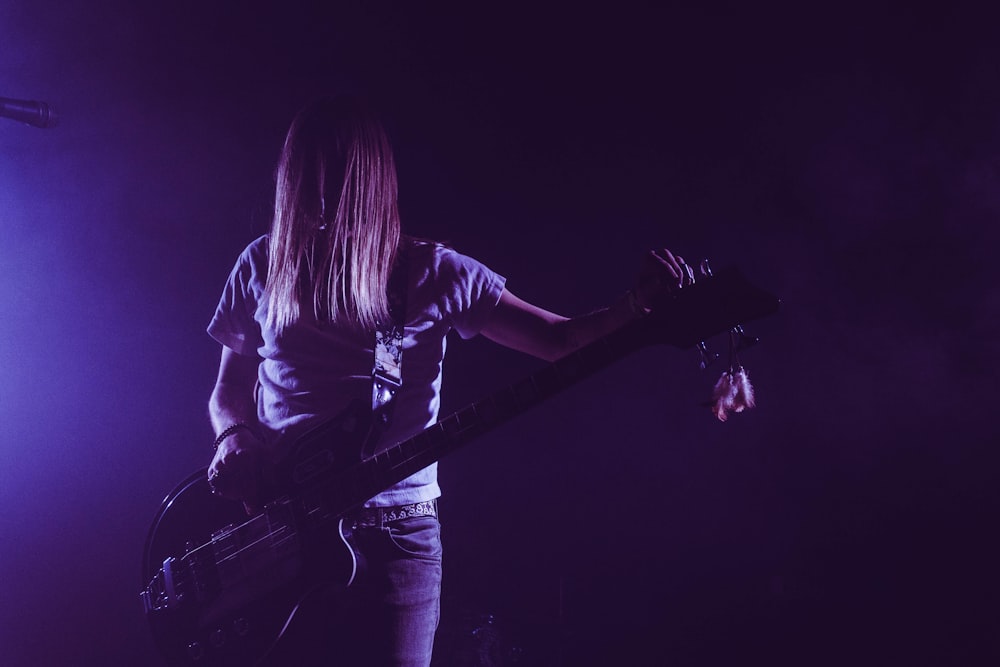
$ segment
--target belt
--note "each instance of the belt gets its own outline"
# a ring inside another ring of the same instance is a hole
[[[345,518],[353,524],[353,528],[366,528],[381,527],[389,523],[413,517],[438,517],[436,498],[432,500],[398,506],[380,507],[363,507],[347,514]]]

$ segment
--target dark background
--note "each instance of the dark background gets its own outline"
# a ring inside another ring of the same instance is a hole
[[[559,312],[577,314],[613,301],[631,285],[641,252],[658,244],[721,266],[734,263],[783,298],[782,314],[748,327],[764,341],[743,357],[760,395],[758,408],[721,424],[702,406],[718,373],[698,370],[696,353],[658,347],[634,356],[443,462],[446,576],[439,656],[441,665],[978,665],[1000,660],[996,531],[998,284],[994,271],[1000,201],[1000,49],[990,14],[950,2],[930,11],[874,4],[631,6],[400,3],[36,2],[0,4],[0,96],[48,101],[61,115],[60,126],[43,130],[0,118],[0,535],[0,661],[6,665],[157,665],[138,596],[142,544],[159,502],[177,481],[209,460],[211,433],[205,412],[220,350],[204,331],[236,254],[267,227],[274,165],[287,124],[299,106],[321,92],[361,91],[383,108],[397,146],[404,224],[411,233],[446,240],[507,276],[512,292]],[[454,342],[446,368],[444,407],[449,412],[538,368],[539,364],[481,341]]]

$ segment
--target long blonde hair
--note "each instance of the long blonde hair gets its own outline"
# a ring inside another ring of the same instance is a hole
[[[267,324],[280,331],[300,318],[302,309],[309,301],[317,320],[357,325],[369,329],[389,321],[388,284],[400,239],[396,170],[390,143],[382,125],[358,101],[342,99],[322,99],[304,108],[291,123],[277,169],[274,215],[269,238],[269,258],[265,297],[269,305]]]

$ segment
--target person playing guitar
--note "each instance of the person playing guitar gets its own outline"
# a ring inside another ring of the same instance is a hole
[[[360,402],[377,415],[378,447],[355,455],[366,458],[435,424],[446,335],[453,330],[466,339],[480,334],[501,345],[546,360],[556,360],[644,315],[659,295],[693,284],[694,274],[681,257],[662,247],[643,257],[635,286],[609,307],[569,319],[522,300],[507,289],[504,278],[472,258],[439,244],[402,235],[397,204],[397,178],[389,138],[377,118],[356,99],[320,99],[301,110],[290,125],[278,165],[273,219],[269,233],[253,241],[238,257],[208,331],[223,346],[217,380],[209,402],[210,419],[217,437],[208,476],[215,495],[245,503],[249,512],[259,511],[264,501],[262,472],[284,461],[305,432]],[[440,493],[434,462],[381,491],[340,519],[352,553],[352,587],[335,601],[320,592],[309,600],[311,621],[288,628],[280,664],[429,666],[438,619],[442,553],[436,501]]]

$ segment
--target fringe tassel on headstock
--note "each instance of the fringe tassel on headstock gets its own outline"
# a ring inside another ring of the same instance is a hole
[[[712,410],[716,417],[721,421],[726,421],[728,417],[728,411],[731,409],[735,402],[737,388],[734,379],[733,374],[729,371],[724,371],[714,386],[712,397]]]
[[[740,363],[737,351],[737,335],[740,330],[736,328],[730,333],[730,346],[729,369],[722,373],[713,390],[712,399],[712,411],[720,421],[725,422],[730,412],[739,413],[755,406],[755,393],[748,374]]]
[[[748,374],[741,365],[735,371],[731,369],[722,373],[713,390],[713,397],[712,410],[716,417],[723,422],[727,420],[729,412],[739,413],[755,406],[754,390],[750,381]]]

